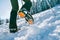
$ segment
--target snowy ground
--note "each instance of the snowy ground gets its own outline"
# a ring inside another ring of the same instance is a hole
[[[9,33],[9,26],[8,28],[9,25],[8,24],[4,24],[0,25],[0,40],[60,40],[60,5],[57,6],[53,7],[55,8],[52,8],[54,12],[53,14],[52,10],[50,9],[43,12],[38,13],[34,15],[33,14],[34,20],[34,24],[30,25],[24,21],[26,20],[24,19],[17,20],[18,29],[19,28],[20,28],[22,29],[15,33]],[[56,14],[54,16],[54,13]]]

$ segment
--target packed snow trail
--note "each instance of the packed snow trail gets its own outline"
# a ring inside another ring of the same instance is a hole
[[[17,21],[18,28],[20,28],[22,29],[15,33],[9,33],[9,28],[8,27],[9,25],[8,24],[4,24],[0,25],[0,40],[60,40],[60,5],[59,5],[57,6],[56,6],[52,8],[54,11],[56,15],[56,17],[54,14],[51,10],[51,9],[38,13],[34,15],[33,16],[34,20],[34,24],[30,25],[27,23],[26,22],[24,18],[23,19],[21,18],[18,20]]]

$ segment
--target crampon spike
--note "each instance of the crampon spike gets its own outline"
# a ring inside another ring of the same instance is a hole
[[[29,20],[28,21],[29,24],[33,24],[33,20],[31,19]]]

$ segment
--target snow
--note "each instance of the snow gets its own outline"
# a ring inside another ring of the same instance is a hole
[[[23,19],[21,18],[18,20],[17,21],[18,28],[20,28],[22,29],[15,33],[10,33],[9,30],[9,23],[0,25],[0,40],[60,40],[60,5],[59,5],[57,6],[56,6],[52,8],[56,15],[56,17],[54,14],[51,10],[51,9],[38,13],[34,15],[33,16],[34,20],[34,24],[30,25],[27,23],[26,22],[24,18]]]

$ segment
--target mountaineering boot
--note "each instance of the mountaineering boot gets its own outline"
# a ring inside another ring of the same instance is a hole
[[[20,10],[18,14],[20,16],[18,17],[24,18],[25,18],[25,19],[29,24],[33,24],[34,22],[34,20],[31,14],[29,13],[31,12],[29,12],[24,8]]]

